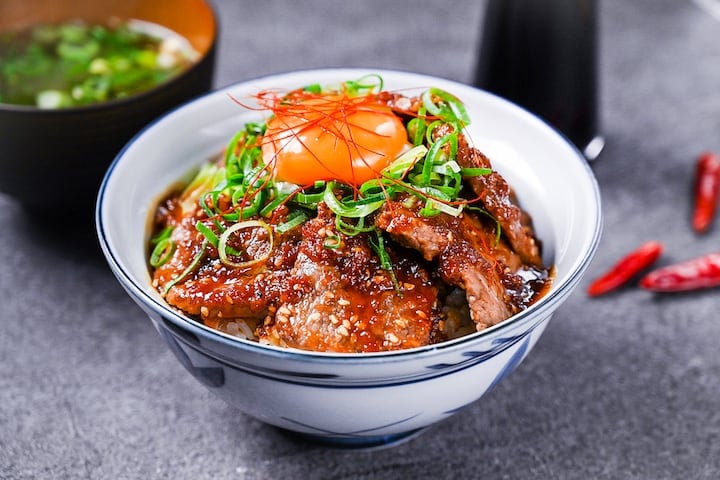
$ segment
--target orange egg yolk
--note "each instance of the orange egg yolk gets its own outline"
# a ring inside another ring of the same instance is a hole
[[[272,166],[276,180],[289,182],[301,185],[309,185],[319,180],[335,180],[357,186],[370,179],[379,177],[382,170],[407,148],[407,133],[401,120],[386,107],[375,103],[349,101],[347,97],[326,95],[320,98],[309,99],[286,110],[275,112],[275,116],[268,122],[265,137],[262,143],[263,161]]]

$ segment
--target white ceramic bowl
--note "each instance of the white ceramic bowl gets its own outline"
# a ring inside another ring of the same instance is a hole
[[[202,384],[247,414],[268,423],[324,442],[354,446],[377,445],[399,440],[449,416],[475,401],[517,366],[534,346],[552,315],[576,287],[596,249],[601,231],[600,191],[583,156],[558,133],[530,113],[491,94],[447,80],[403,72],[379,71],[388,90],[440,87],[464,100],[472,120],[469,133],[473,143],[490,157],[494,165],[516,189],[521,205],[532,214],[539,237],[544,241],[545,260],[557,266],[553,288],[536,304],[493,328],[441,344],[391,353],[361,354],[327,354],[280,349],[242,340],[209,328],[171,308],[151,286],[146,257],[149,218],[157,197],[192,168],[221,151],[232,134],[247,122],[258,119],[258,113],[242,109],[228,97],[245,98],[265,88],[297,88],[311,83],[332,84],[356,78],[371,72],[353,69],[330,69],[283,74],[245,82],[212,93],[183,106],[150,125],[125,147],[108,171],[101,188],[96,209],[97,233],[106,258],[123,287],[148,315],[177,358]]]

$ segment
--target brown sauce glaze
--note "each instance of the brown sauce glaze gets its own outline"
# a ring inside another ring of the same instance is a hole
[[[240,228],[221,214],[209,217],[201,188],[195,185],[183,194],[174,192],[159,204],[154,217],[154,231],[172,228],[173,253],[167,262],[152,270],[153,283],[170,305],[223,332],[275,346],[322,352],[356,353],[400,350],[438,343],[495,325],[534,304],[552,284],[552,269],[541,264],[541,243],[536,237],[529,215],[518,206],[513,190],[496,171],[464,181],[461,194],[468,205],[460,214],[423,214],[424,201],[405,190],[383,200],[382,206],[364,218],[364,230],[352,234],[338,226],[336,214],[323,200],[306,213],[301,223],[291,228],[283,228],[295,213],[284,203],[274,208],[270,215],[254,215],[248,219],[256,227]],[[491,168],[490,160],[469,144],[461,133],[458,138],[457,164],[468,169]],[[416,115],[421,102],[395,94],[380,94],[380,99],[406,120]],[[225,257],[202,230],[227,231]],[[216,205],[233,212],[230,200],[221,195],[215,199]],[[452,131],[440,126],[436,134]]]

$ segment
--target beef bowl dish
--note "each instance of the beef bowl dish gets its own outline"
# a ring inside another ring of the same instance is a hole
[[[600,198],[595,180],[579,152],[539,119],[494,95],[448,80],[400,72],[345,69],[305,71],[252,80],[206,95],[164,116],[130,142],[111,165],[101,188],[96,211],[97,232],[107,260],[123,287],[144,311],[180,362],[205,386],[250,416],[316,440],[337,445],[370,446],[401,440],[473,403],[521,362],[538,339],[552,315],[578,283],[594,253],[601,231]]]

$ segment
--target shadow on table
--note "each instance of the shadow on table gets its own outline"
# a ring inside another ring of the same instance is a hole
[[[99,265],[105,263],[97,237],[95,229],[94,218],[91,211],[74,212],[66,213],[59,211],[54,211],[51,207],[43,211],[28,210],[18,206],[10,213],[11,217],[7,223],[14,226],[17,237],[22,237],[42,248],[75,260],[90,261]]]

